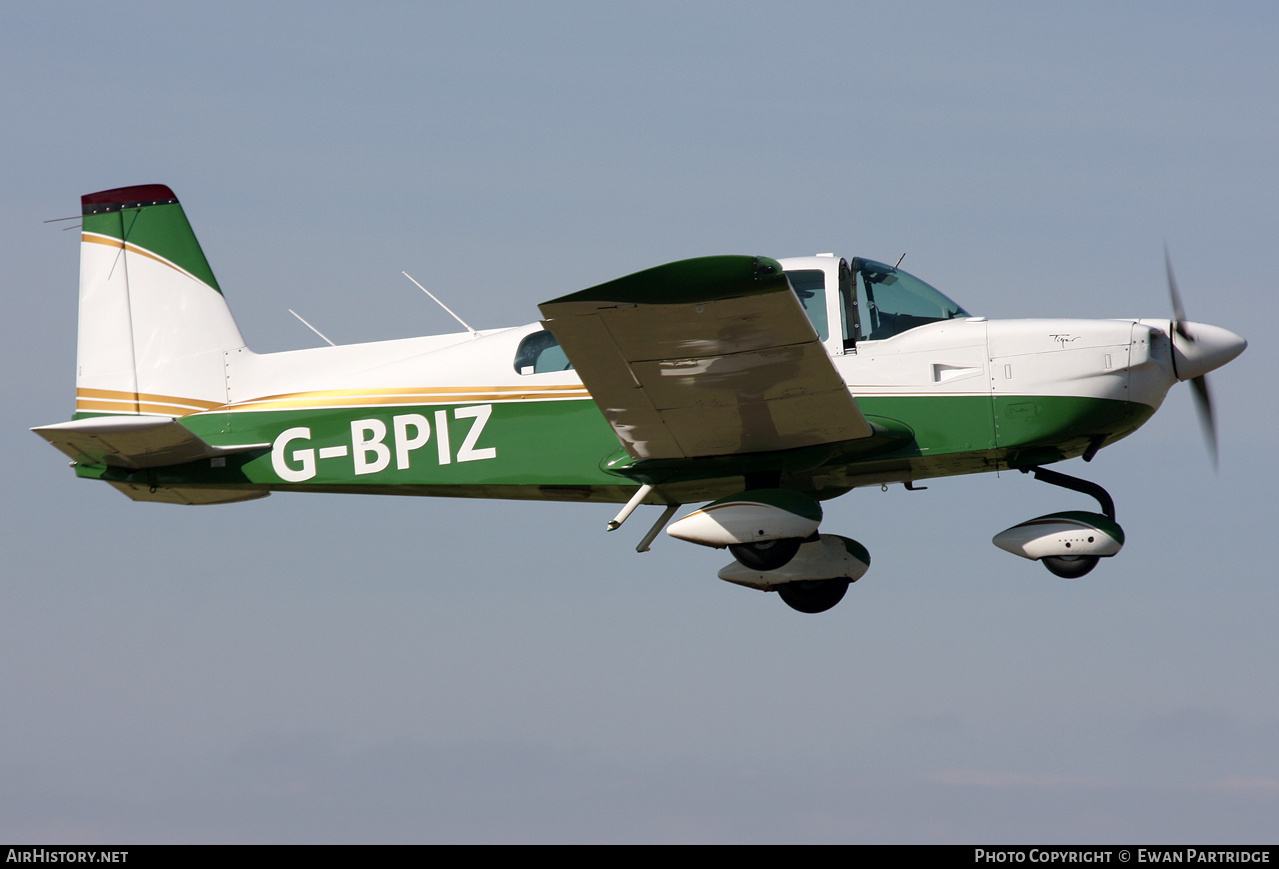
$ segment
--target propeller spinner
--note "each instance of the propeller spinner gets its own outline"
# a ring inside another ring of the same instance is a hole
[[[1214,468],[1218,466],[1218,452],[1215,419],[1206,374],[1236,358],[1247,346],[1246,340],[1232,332],[1220,327],[1188,321],[1176,283],[1168,251],[1165,245],[1165,265],[1174,318],[1171,323],[1172,360],[1174,373],[1179,381],[1191,381],[1197,412]]]

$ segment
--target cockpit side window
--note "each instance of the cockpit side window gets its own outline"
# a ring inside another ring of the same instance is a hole
[[[539,330],[526,336],[519,344],[514,361],[514,367],[517,373],[524,375],[569,370],[573,367],[553,334],[545,330]]]
[[[859,315],[856,333],[858,340],[882,340],[929,323],[970,316],[965,310],[931,286],[906,272],[871,260],[855,258],[851,264],[856,277],[856,309]]]
[[[821,270],[797,270],[785,272],[791,285],[820,339],[825,342],[829,333],[826,300],[825,273]]]

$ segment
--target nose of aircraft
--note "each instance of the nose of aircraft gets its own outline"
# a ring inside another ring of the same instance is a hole
[[[1173,337],[1174,367],[1178,380],[1185,381],[1200,377],[1228,363],[1241,354],[1247,346],[1246,340],[1229,330],[1213,325],[1182,321],[1179,329],[1170,330]]]

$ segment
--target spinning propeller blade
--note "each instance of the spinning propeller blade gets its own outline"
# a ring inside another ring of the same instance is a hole
[[[1208,450],[1212,460],[1214,471],[1218,470],[1218,451],[1215,421],[1208,385],[1205,376],[1194,378],[1191,382],[1196,409]]]
[[[1172,356],[1174,372],[1179,380],[1190,380],[1198,416],[1208,450],[1215,470],[1218,466],[1218,451],[1215,418],[1205,372],[1220,366],[1241,353],[1247,343],[1240,337],[1222,329],[1192,322],[1187,320],[1173,271],[1168,250],[1165,244],[1165,263],[1168,286],[1173,312],[1173,318],[1170,338],[1173,346]]]

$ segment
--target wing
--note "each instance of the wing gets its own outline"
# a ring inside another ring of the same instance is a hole
[[[783,450],[868,437],[872,432],[813,329],[778,262],[761,257],[719,256],[673,262],[541,304],[545,326],[553,333],[629,454],[636,459],[687,458]]]

